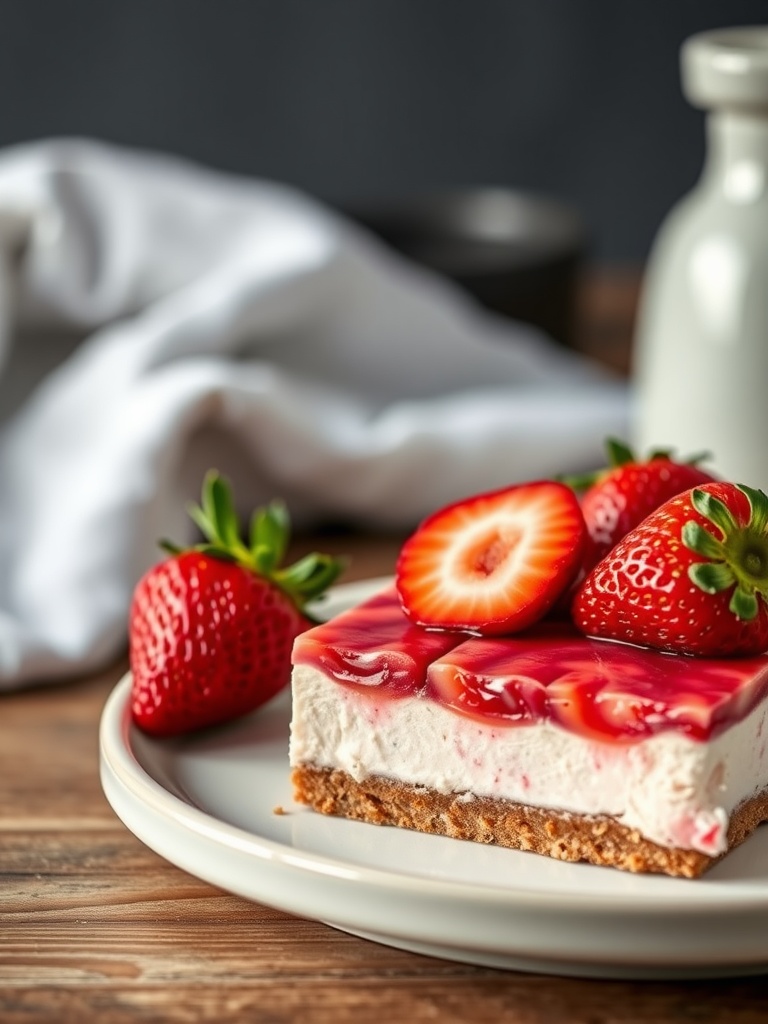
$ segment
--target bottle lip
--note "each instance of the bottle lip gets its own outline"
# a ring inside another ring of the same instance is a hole
[[[750,25],[712,30],[696,34],[685,41],[681,50],[681,67],[683,90],[689,102],[698,107],[727,107],[768,111],[768,25]]]

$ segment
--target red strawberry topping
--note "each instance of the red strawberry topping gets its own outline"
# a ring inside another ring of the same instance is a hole
[[[511,638],[469,638],[430,664],[427,671],[430,696],[456,712],[489,724],[519,726],[549,720],[569,731],[604,742],[627,744],[670,729],[702,740],[711,738],[751,711],[768,693],[768,666],[765,658],[698,659],[670,656],[648,648],[581,637],[570,625],[549,619]]]
[[[570,488],[555,481],[537,481],[479,495],[453,504],[431,515],[403,545],[396,568],[396,584],[404,610],[412,622],[428,627],[471,631],[482,634],[503,634],[521,630],[544,615],[570,583],[580,564],[586,530],[577,499]]]
[[[761,491],[729,483],[709,483],[672,498],[630,531],[584,580],[573,602],[573,619],[579,629],[589,635],[659,648],[671,652],[705,656],[752,655],[768,650],[768,498]]]
[[[279,501],[257,511],[252,520],[249,546],[242,543],[229,489],[217,474],[211,472],[204,483],[202,507],[189,510],[208,541],[185,552],[166,544],[172,556],[149,570],[134,591],[129,624],[130,662],[133,676],[131,704],[133,719],[141,729],[159,735],[170,735],[217,724],[256,709],[280,691],[290,679],[292,645],[296,636],[312,624],[304,606],[335,580],[342,564],[329,556],[313,554],[286,568],[280,568],[288,540],[289,526],[286,509]]]

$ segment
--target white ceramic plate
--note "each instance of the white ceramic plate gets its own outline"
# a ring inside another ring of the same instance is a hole
[[[237,723],[191,737],[162,741],[150,739],[132,726],[129,711],[130,676],[120,681],[104,709],[101,726],[101,773],[104,792],[120,819],[147,845],[179,867],[226,891],[387,944],[454,960],[495,967],[597,977],[686,977],[768,972],[768,826],[761,829],[705,877],[694,881],[631,874],[460,841],[325,817],[292,803],[287,752],[290,714],[289,693]],[[324,613],[331,615],[367,596],[384,582],[379,580],[340,586],[325,600]]]

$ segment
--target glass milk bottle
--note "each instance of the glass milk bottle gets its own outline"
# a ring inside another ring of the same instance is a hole
[[[714,457],[709,466],[728,479],[768,490],[768,26],[718,30],[691,37],[681,49],[683,86],[688,101],[707,110],[707,154],[702,176],[693,191],[673,210],[662,227],[651,254],[638,320],[634,372],[637,388],[636,444],[639,450],[672,447],[680,457],[707,451]]]

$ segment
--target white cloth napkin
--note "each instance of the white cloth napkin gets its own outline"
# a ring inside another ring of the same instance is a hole
[[[83,341],[37,385],[0,430],[0,689],[53,680],[98,667],[124,646],[129,599],[137,578],[160,556],[157,537],[191,538],[184,503],[197,495],[205,468],[216,466],[230,476],[245,507],[282,495],[299,526],[328,518],[385,528],[410,527],[433,508],[467,493],[600,463],[604,435],[627,433],[627,391],[587,362],[560,349],[531,329],[489,316],[448,284],[394,256],[376,241],[310,199],[279,185],[215,174],[176,160],[75,140],[34,144],[0,152],[0,378],[5,356],[36,366],[35,338],[43,331],[79,331]],[[39,332],[24,343],[30,325]]]

